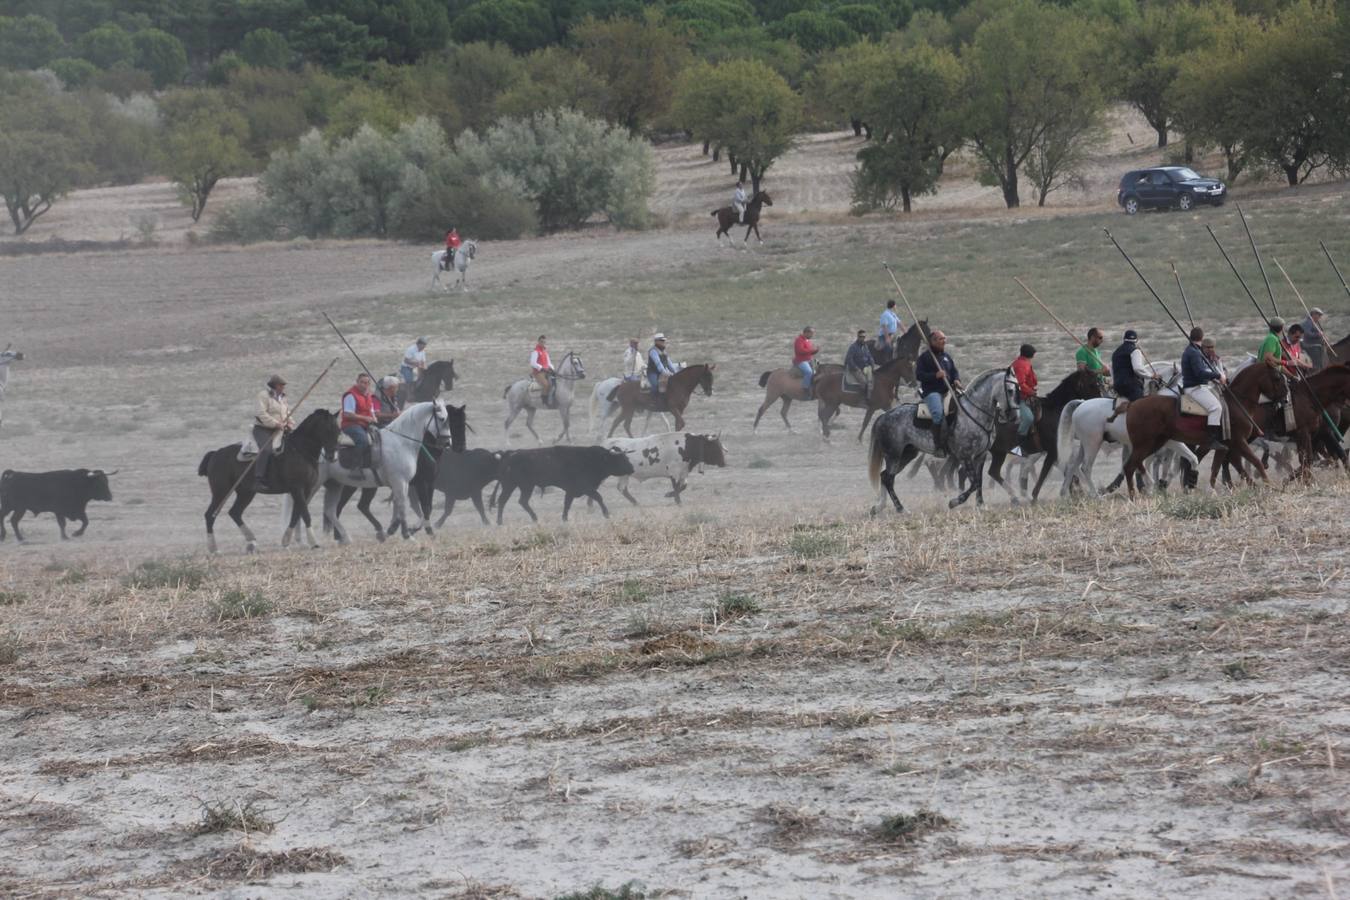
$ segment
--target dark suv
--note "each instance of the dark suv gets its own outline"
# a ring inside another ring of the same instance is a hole
[[[1130,216],[1145,208],[1174,208],[1187,211],[1197,204],[1206,203],[1221,206],[1226,198],[1226,187],[1221,181],[1199,175],[1192,169],[1182,166],[1165,166],[1128,172],[1121,180],[1116,201]]]

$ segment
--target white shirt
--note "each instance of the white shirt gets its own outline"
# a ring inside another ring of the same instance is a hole
[[[426,354],[425,349],[419,349],[418,344],[415,342],[404,351],[403,364],[412,368],[425,368],[426,364]]]
[[[625,350],[622,375],[625,379],[640,378],[645,370],[645,359],[641,350],[636,347],[630,346]]]
[[[540,371],[544,369],[544,367],[540,362],[538,350],[532,350],[530,357],[530,365],[533,371]]]
[[[1158,377],[1156,370],[1146,364],[1141,350],[1136,347],[1131,353],[1130,359],[1132,368],[1136,375],[1145,380]]]
[[[893,336],[899,331],[900,321],[898,315],[892,310],[888,308],[881,314],[880,321],[882,335]]]

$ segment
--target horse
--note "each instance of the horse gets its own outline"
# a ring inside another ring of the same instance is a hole
[[[303,522],[305,537],[312,548],[319,546],[312,532],[308,503],[320,484],[320,457],[333,454],[341,441],[350,441],[340,433],[336,414],[323,410],[317,410],[304,419],[285,439],[284,451],[274,456],[270,463],[272,483],[280,486],[266,492],[286,494],[291,503],[291,511],[282,542],[283,547],[288,546],[298,524]],[[252,471],[253,462],[238,460],[239,442],[206,453],[199,464],[197,475],[208,478],[212,499],[205,516],[209,552],[218,552],[213,525],[220,508],[233,488],[235,499],[228,513],[246,539],[246,552],[253,553],[256,549],[256,538],[241,516],[257,494]]]
[[[600,436],[609,417],[614,414],[618,406],[617,402],[610,399],[617,389],[623,382],[622,378],[615,376],[603,379],[597,383],[592,393],[589,405],[588,433],[595,438]],[[644,436],[652,415],[660,416],[665,431],[671,431],[671,423],[664,412],[650,410],[644,425]]]
[[[906,359],[895,358],[876,368],[870,388],[866,393],[858,389],[844,390],[844,371],[831,371],[817,376],[814,382],[818,408],[817,412],[823,436],[827,441],[830,436],[830,421],[844,405],[865,410],[865,416],[857,438],[859,442],[875,414],[891,408],[897,397],[898,388],[906,367]],[[912,372],[912,360],[908,365]]]
[[[901,371],[901,378],[905,383],[913,385],[917,383],[914,368],[919,354],[928,342],[930,334],[927,320],[921,319],[899,336],[891,348],[882,348],[875,338],[867,340],[867,345],[873,357],[883,365],[893,359],[901,360],[904,365]]]
[[[584,366],[580,356],[570,350],[564,354],[555,370],[555,380],[553,406],[535,406],[535,395],[529,390],[534,379],[526,377],[515,381],[504,390],[503,395],[507,402],[507,413],[504,424],[509,445],[509,428],[522,409],[526,410],[526,427],[538,442],[542,441],[532,424],[535,412],[540,409],[557,409],[562,419],[563,429],[553,443],[557,443],[566,438],[570,439],[570,408],[573,400],[574,382],[586,378]]]
[[[476,257],[476,240],[467,240],[456,250],[452,263],[452,268],[459,273],[453,287],[443,287],[444,292],[449,292],[454,287],[462,287],[467,293],[467,271],[471,261]],[[432,253],[433,265],[433,276],[431,284],[432,290],[441,282],[440,276],[443,271],[448,272],[444,265],[445,260],[448,250],[444,249]]]
[[[1327,425],[1322,413],[1323,408],[1334,422],[1339,419],[1340,408],[1350,397],[1350,369],[1344,363],[1333,363],[1299,381],[1290,379],[1289,384],[1294,413],[1295,430],[1286,437],[1293,441],[1298,450],[1299,470],[1291,474],[1291,480],[1298,478],[1311,479],[1311,470],[1314,460],[1314,440]],[[1262,422],[1267,438],[1276,439],[1286,430],[1283,413],[1270,408],[1267,418]],[[1334,438],[1330,444],[1338,445]]]
[[[1133,475],[1142,470],[1144,461],[1171,439],[1197,446],[1207,441],[1204,416],[1179,415],[1177,398],[1169,395],[1152,395],[1132,402],[1125,413],[1131,449],[1122,471],[1132,500],[1135,494]],[[1244,369],[1234,377],[1222,397],[1228,416],[1230,434],[1227,451],[1216,451],[1209,484],[1214,488],[1222,464],[1230,458],[1251,463],[1264,481],[1268,481],[1265,468],[1247,443],[1256,432],[1255,419],[1261,415],[1261,395],[1281,402],[1288,394],[1285,382],[1268,365],[1253,365]],[[1250,477],[1242,470],[1243,477],[1250,482]]]
[[[25,360],[22,352],[10,350],[8,344],[4,351],[0,351],[0,422],[3,422],[3,404],[6,387],[8,382],[9,366],[12,362]]]
[[[949,509],[963,504],[974,492],[977,504],[982,505],[982,467],[993,441],[997,425],[1013,413],[1007,402],[1002,380],[1006,369],[994,369],[979,374],[965,390],[956,395],[954,415],[949,445],[954,449],[948,454],[956,459],[968,486],[963,492],[949,501]],[[884,488],[872,513],[878,514],[884,507],[885,496],[889,495],[897,512],[903,512],[904,508],[894,489],[895,476],[921,453],[939,454],[933,427],[924,428],[915,423],[919,404],[907,403],[885,412],[873,422],[869,455],[869,478],[874,488]]]
[[[457,375],[454,369],[454,359],[435,361],[428,366],[413,384],[401,383],[396,394],[400,405],[405,406],[410,403],[428,402],[436,399],[442,390],[451,391]]]
[[[1115,398],[1070,400],[1060,415],[1056,439],[1057,455],[1063,462],[1064,475],[1060,494],[1065,497],[1073,492],[1075,479],[1084,482],[1093,495],[1109,493],[1123,480],[1123,473],[1106,488],[1098,489],[1092,479],[1092,470],[1099,452],[1107,442],[1120,445],[1124,457],[1128,457],[1130,445],[1125,416],[1115,414]],[[1199,459],[1185,444],[1178,441],[1168,441],[1155,457],[1160,463],[1152,475],[1160,486],[1166,484],[1169,466],[1175,461],[1181,461],[1193,471],[1199,467]]]
[[[1042,450],[1032,455],[1044,455],[1044,461],[1030,499],[1035,502],[1050,471],[1058,462],[1058,431],[1064,408],[1073,400],[1086,400],[1101,397],[1101,383],[1096,374],[1088,371],[1075,371],[1066,377],[1040,401],[1041,409],[1040,420],[1033,426]],[[1000,426],[991,449],[991,462],[988,474],[1007,491],[1014,504],[1019,503],[1019,498],[1004,480],[1001,471],[1002,464],[1012,448],[1019,444],[1015,422]],[[1025,465],[1018,482],[1025,495]],[[1014,380],[1011,385],[1005,384],[1005,390],[1009,392],[1018,390]],[[1008,406],[1013,405],[1009,395]]]
[[[336,461],[322,460],[318,469],[324,488],[324,529],[331,527],[338,544],[348,544],[350,539],[340,522],[341,507],[356,489],[363,490],[357,507],[375,528],[377,540],[381,541],[399,525],[404,539],[423,527],[430,534],[429,509],[424,510],[420,503],[409,503],[409,486],[416,473],[424,436],[442,447],[448,440],[454,452],[463,452],[465,445],[466,416],[464,407],[452,407],[438,399],[411,405],[379,432],[379,452],[375,459],[375,478],[360,470],[346,469]],[[385,530],[369,510],[370,502],[380,486],[390,486],[395,516]],[[410,527],[408,521],[410,508],[417,517],[417,525]]]
[[[718,219],[718,228],[715,237],[720,246],[720,237],[725,234],[731,243],[729,228],[742,223],[748,227],[743,241],[748,243],[749,234],[753,230],[759,242],[763,242],[757,227],[762,206],[773,206],[773,202],[768,193],[764,191],[757,191],[745,208],[743,221],[739,221],[733,206],[726,206],[713,210],[711,215]]]
[[[641,381],[625,382],[618,385],[607,399],[619,403],[620,409],[606,436],[611,436],[622,423],[629,438],[633,437],[630,425],[635,412],[640,408],[648,412],[648,421],[653,413],[669,411],[675,419],[674,431],[683,431],[685,426],[683,412],[696,389],[701,388],[706,396],[712,397],[715,365],[709,362],[687,366],[668,378],[664,401],[665,409],[653,409],[662,402],[650,393],[642,391]]]

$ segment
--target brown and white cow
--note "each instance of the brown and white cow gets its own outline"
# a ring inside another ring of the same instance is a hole
[[[636,505],[637,501],[628,490],[629,477],[640,481],[655,478],[668,478],[672,484],[675,503],[681,503],[680,495],[685,488],[688,475],[696,466],[701,472],[704,466],[726,467],[725,449],[718,435],[672,432],[637,438],[616,438],[605,441],[604,446],[623,451],[634,467],[633,475],[617,479],[616,484],[623,496]]]

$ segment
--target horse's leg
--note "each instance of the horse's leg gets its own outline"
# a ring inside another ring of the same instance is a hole
[[[791,433],[795,433],[788,418],[788,413],[793,399],[788,394],[783,394],[781,397],[782,402],[780,408],[780,415],[787,429]]]
[[[242,515],[244,511],[252,501],[254,494],[246,488],[236,492],[235,500],[228,512],[229,517],[235,522],[246,542],[245,553],[252,553],[256,552],[256,538],[251,530],[244,521]]]
[[[222,500],[213,488],[211,502],[204,516],[206,528],[208,549],[210,553],[215,554],[219,552],[214,532],[214,525],[218,506]],[[0,511],[0,539],[3,539],[3,519],[4,511]]]
[[[778,397],[766,392],[766,398],[757,411],[752,429],[752,432],[757,431],[758,425],[762,416],[768,409],[778,398]]]
[[[876,409],[869,404],[865,411],[865,416],[859,431],[857,438],[858,442],[862,441],[863,436],[867,429]]]
[[[831,408],[822,397],[818,400],[817,413],[823,439],[829,442],[830,436],[830,421],[837,410],[837,407]]]
[[[566,436],[570,444],[570,405],[559,406],[559,410],[563,425],[563,429],[554,443],[560,443]]]
[[[1002,467],[1006,454],[1002,452],[992,452],[989,469],[989,476],[1008,493],[1012,505],[1020,505],[1021,499],[1002,475]],[[963,462],[962,467],[963,473],[968,470]]]
[[[685,425],[685,421],[682,415],[682,411],[677,409],[671,409],[671,412],[675,420],[675,431],[683,431]]]
[[[362,489],[357,508],[374,528],[376,533],[377,542],[385,542],[387,534],[381,523],[371,510],[371,504],[378,491],[375,487],[367,489]]]
[[[444,496],[445,500],[443,512],[441,516],[436,523],[436,527],[440,528],[450,515],[456,502],[447,491]],[[481,515],[486,518],[482,511],[481,496],[481,492],[479,493],[477,504]]]
[[[312,520],[308,508],[309,497],[301,486],[293,489],[291,494],[294,511],[293,516],[303,528],[304,538],[311,549],[317,549],[319,545],[312,530]]]
[[[955,497],[949,501],[949,509],[953,509],[967,501],[971,494],[975,493],[982,479],[983,461],[983,454],[973,467],[970,460],[966,460],[959,462],[959,468],[962,476],[967,482],[965,489]]]
[[[758,221],[757,219],[752,225],[756,237],[759,244],[762,244],[763,242],[762,238],[758,230]]]
[[[475,508],[480,514],[481,524],[486,525],[490,524],[484,509],[484,505],[480,488],[471,498],[472,503],[474,504]],[[453,506],[453,501],[450,501],[450,505]]]
[[[897,458],[891,459],[888,454],[885,467],[880,475],[881,484],[886,494],[890,497],[896,511],[903,514],[904,508],[894,489],[895,476],[907,466],[919,455],[918,449],[907,443]],[[874,509],[874,513],[879,511],[880,501]]]
[[[526,425],[527,429],[534,437],[538,443],[542,444],[542,440],[533,427],[533,420],[536,410],[531,406],[526,407]]]

